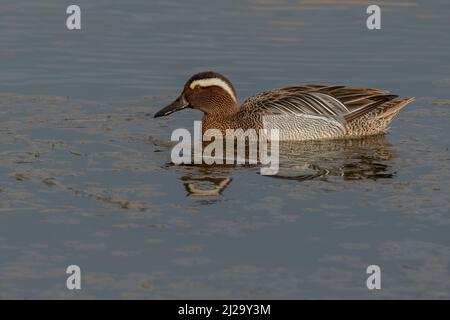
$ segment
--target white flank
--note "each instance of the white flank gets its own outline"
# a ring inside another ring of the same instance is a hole
[[[232,97],[235,102],[236,98],[232,89],[227,82],[219,78],[208,78],[210,79],[206,79],[196,80],[194,81],[190,84],[190,88],[193,89],[197,86],[204,87],[216,86],[220,87],[228,93]]]

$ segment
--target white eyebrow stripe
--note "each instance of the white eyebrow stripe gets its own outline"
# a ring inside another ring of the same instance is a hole
[[[236,98],[234,93],[232,89],[228,83],[223,80],[219,78],[208,78],[210,79],[205,79],[197,80],[193,81],[190,85],[190,88],[193,89],[197,86],[204,87],[214,86],[218,86],[220,87],[228,93],[230,94],[234,101],[236,101]]]

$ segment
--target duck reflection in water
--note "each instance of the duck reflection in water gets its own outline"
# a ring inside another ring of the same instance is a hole
[[[280,142],[280,169],[278,175],[268,175],[263,177],[301,181],[319,180],[326,181],[332,178],[347,180],[362,180],[366,179],[375,180],[392,178],[395,174],[391,164],[396,155],[393,147],[384,136],[373,136],[362,139],[325,141],[297,142]],[[240,167],[259,167],[254,165],[237,166],[233,165],[184,165],[182,180],[188,195],[201,196],[218,196],[229,186],[232,181],[231,175]]]
[[[327,142],[295,143],[283,143],[280,147],[280,172],[272,178],[277,178],[304,181],[316,179],[326,180],[331,177],[340,178],[347,180],[362,180],[367,179],[374,180],[391,178],[395,175],[395,171],[391,167],[391,162],[395,157],[395,152],[393,146],[388,142],[384,136],[375,136],[362,139],[331,141]]]

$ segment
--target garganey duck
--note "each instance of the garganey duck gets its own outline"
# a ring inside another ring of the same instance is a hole
[[[395,95],[372,88],[354,88],[342,86],[308,85],[286,87],[260,93],[247,99],[238,107],[236,92],[231,82],[221,74],[209,71],[196,74],[187,81],[181,94],[174,102],[156,113],[154,117],[166,116],[172,113],[189,107],[200,110],[204,113],[202,121],[202,128],[203,132],[209,129],[219,129],[224,135],[226,129],[279,129],[279,140],[297,140],[295,141],[347,138],[353,138],[384,133],[395,115],[405,106],[415,99],[411,97],[400,99]]]

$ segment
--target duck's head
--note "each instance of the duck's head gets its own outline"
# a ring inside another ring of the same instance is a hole
[[[169,115],[177,111],[187,108],[192,108],[200,110],[206,114],[211,115],[229,114],[237,111],[237,103],[236,92],[233,86],[229,80],[221,74],[209,71],[199,73],[193,76],[187,81],[181,94],[176,100],[166,107],[157,112],[154,116],[155,118]]]

